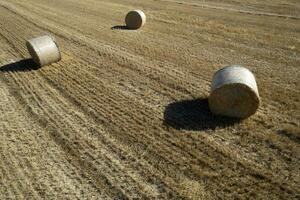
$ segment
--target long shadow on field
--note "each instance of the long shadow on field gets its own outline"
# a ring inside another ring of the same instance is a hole
[[[190,130],[197,131],[210,129],[214,129],[218,127],[226,127],[231,126],[240,121],[239,119],[224,117],[217,116],[212,114],[209,108],[208,102],[208,98],[200,98],[202,99],[190,100],[185,100],[169,104],[166,108],[164,114],[164,124],[179,130]]]
[[[25,59],[12,63],[8,64],[1,67],[0,66],[0,71],[3,72],[9,72],[22,71],[26,72],[25,71],[37,70],[39,68],[37,64],[31,59]]]
[[[122,25],[119,25],[111,27],[111,30],[131,30],[126,26]]]

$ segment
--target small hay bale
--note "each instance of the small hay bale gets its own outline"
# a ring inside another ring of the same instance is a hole
[[[47,65],[61,60],[61,56],[59,48],[55,40],[55,39],[50,36],[43,36],[28,40],[26,43],[27,48],[31,56],[35,63],[41,66]]]
[[[260,99],[256,82],[255,78],[251,71],[243,67],[235,65],[233,66],[226,67],[216,72],[213,77],[211,89],[211,93],[209,99],[209,105],[211,112],[217,115],[221,115],[230,117],[241,118],[245,118],[249,117],[255,113],[258,108],[260,104]]]
[[[146,22],[146,16],[143,11],[139,10],[133,10],[135,11],[131,11],[126,15],[125,22],[128,29],[138,29],[142,27]]]

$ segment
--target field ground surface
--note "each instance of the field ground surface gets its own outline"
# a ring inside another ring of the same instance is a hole
[[[300,2],[296,0],[175,0],[19,0],[0,0],[0,199],[300,199],[300,93]],[[241,121],[213,116],[209,110],[207,100],[213,73],[220,68],[232,64],[240,64],[250,69],[256,76],[261,98],[261,105],[257,113],[248,119]],[[62,52],[62,61],[36,70],[25,46],[25,40],[48,33],[56,37]],[[123,17],[131,9],[141,9],[146,13],[148,21],[143,29],[136,31],[126,30]]]

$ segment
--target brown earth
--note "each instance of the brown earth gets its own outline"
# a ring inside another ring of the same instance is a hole
[[[0,199],[300,199],[300,91],[300,4],[298,0],[269,0],[265,1],[247,0],[198,0],[146,0],[142,1],[124,0],[0,0]],[[211,77],[217,69],[230,64],[240,64],[247,67],[255,73],[262,100],[261,106],[255,115],[244,121],[239,121],[212,116],[207,106]],[[44,34],[53,34],[62,48],[62,62],[34,70],[25,45],[25,40]],[[141,31],[129,31],[124,26],[124,16],[131,9],[141,9],[147,14],[147,24]]]

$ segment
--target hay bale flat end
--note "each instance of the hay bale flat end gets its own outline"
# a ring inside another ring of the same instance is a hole
[[[139,10],[133,10],[135,11],[131,11],[126,15],[125,22],[128,29],[132,29],[135,30],[140,28],[143,27],[146,22],[146,16],[143,11]]]

